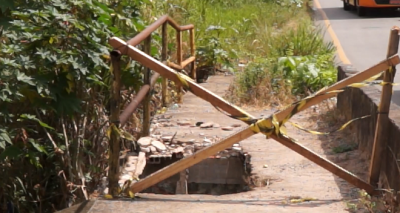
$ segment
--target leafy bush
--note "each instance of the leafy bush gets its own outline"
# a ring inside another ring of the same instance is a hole
[[[313,93],[325,86],[330,85],[336,81],[336,75],[335,68],[331,62],[334,54],[328,54],[326,55],[304,56],[294,57],[292,56],[282,57],[278,59],[278,71],[280,71],[286,82],[292,89],[292,94],[306,94],[309,92]]]
[[[1,7],[0,20],[6,20],[4,29],[0,33],[0,203],[16,209],[20,212],[52,212],[69,206],[83,199],[87,199],[101,179],[106,167],[108,141],[105,135],[105,129],[108,123],[107,105],[109,98],[109,86],[112,79],[109,64],[109,52],[108,39],[113,35],[131,37],[144,27],[144,21],[138,17],[139,9],[145,3],[139,0],[125,0],[114,2],[109,6],[95,0],[76,0],[72,1],[50,0],[30,0],[26,1],[14,1]],[[124,59],[123,81],[125,89],[134,90],[141,86],[140,67],[136,64]],[[0,211],[5,212],[5,206],[1,205]]]

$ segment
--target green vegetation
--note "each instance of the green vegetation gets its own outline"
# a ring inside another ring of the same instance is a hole
[[[351,143],[347,144],[343,144],[332,148],[332,150],[333,152],[338,154],[339,153],[343,153],[351,151],[356,150],[358,146],[356,143]]]
[[[114,2],[112,6],[93,0],[76,0],[72,1],[46,0],[10,1],[1,5],[0,61],[0,212],[6,212],[5,207],[14,208],[20,212],[50,212],[61,209],[88,198],[89,194],[94,191],[104,174],[106,166],[108,140],[105,134],[108,123],[108,111],[107,106],[110,95],[109,86],[112,79],[110,70],[108,38],[113,35],[124,37],[131,36],[143,29],[145,23],[140,16],[140,8],[145,6],[143,2],[126,0]],[[125,89],[133,92],[141,86],[140,67],[136,64],[124,59],[123,81]]]
[[[236,77],[228,96],[230,100],[238,104],[243,103],[261,105],[265,105],[275,102],[286,102],[294,99],[291,94],[302,97],[336,81],[336,71],[333,63],[334,49],[332,43],[325,43],[322,38],[322,31],[313,25],[309,14],[308,1],[294,0],[242,0],[234,1],[212,0],[191,1],[181,0],[170,0],[162,3],[158,7],[162,8],[172,16],[184,23],[194,23],[197,29],[196,42],[198,49],[198,54],[203,60],[199,61],[199,67],[206,66],[215,66],[227,70],[235,70]],[[239,61],[249,62],[245,67],[237,67]]]

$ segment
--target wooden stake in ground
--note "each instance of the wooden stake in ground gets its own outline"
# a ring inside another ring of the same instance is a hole
[[[167,24],[169,23],[164,23],[162,26],[162,46],[161,57],[161,61],[164,62],[167,60],[167,50],[168,46],[167,39]],[[162,88],[162,103],[163,107],[167,107],[168,101],[168,83],[168,79],[164,77],[162,77],[162,84],[161,82]]]
[[[148,67],[144,67],[144,84],[145,84],[149,85],[150,89],[148,93],[147,93],[143,102],[143,119],[142,132],[141,137],[149,136],[150,132],[150,112],[151,92],[151,86],[150,77],[151,71]],[[150,35],[145,39],[144,46],[144,51],[146,54],[150,54],[151,42],[151,35]]]
[[[141,63],[164,76],[180,84],[183,84],[181,77],[185,80],[186,85],[192,93],[218,107],[234,116],[241,117],[245,116],[249,119],[255,119],[253,116],[203,88],[184,76],[180,76],[173,70],[156,60],[145,54],[139,50],[131,46],[126,46],[125,42],[117,38],[111,38],[110,43],[114,48],[119,48],[133,59]],[[235,143],[247,138],[256,133],[249,127],[223,140],[175,163],[158,171],[136,183],[132,187],[133,192],[138,192],[167,178],[201,161],[209,156],[221,151]],[[345,170],[302,146],[288,139],[287,140],[279,138],[278,135],[272,135],[271,137],[317,164],[337,175],[352,184],[365,190],[371,194],[373,191],[373,187]],[[370,68],[363,72],[337,83],[332,87],[344,87],[352,83],[357,83],[365,80],[379,73],[390,66],[400,63],[400,58],[396,55]],[[326,94],[315,97],[306,102],[298,111],[303,110],[312,105],[318,103],[332,94]],[[293,106],[283,111],[279,112],[274,116],[284,119],[292,113]],[[328,87],[326,91],[330,91],[333,89]]]
[[[383,81],[389,83],[384,85],[383,84],[380,102],[378,109],[379,114],[378,115],[372,154],[369,171],[369,183],[375,186],[377,186],[379,179],[380,172],[384,157],[383,153],[386,149],[389,130],[388,131],[388,126],[390,121],[388,116],[391,102],[392,92],[392,85],[396,71],[395,66],[391,66],[389,69],[384,72]],[[388,48],[387,57],[390,57],[398,53],[399,43],[400,35],[399,37],[400,30],[397,26],[391,29]]]
[[[111,94],[112,96],[110,100],[110,126],[111,130],[110,131],[109,154],[109,168],[108,172],[109,186],[109,190],[108,194],[115,196],[119,195],[118,194],[119,167],[120,138],[118,131],[114,131],[119,128],[119,115],[120,93],[121,78],[120,67],[120,63],[121,55],[118,50],[115,50],[110,53],[113,71],[113,83],[111,89],[112,90]]]

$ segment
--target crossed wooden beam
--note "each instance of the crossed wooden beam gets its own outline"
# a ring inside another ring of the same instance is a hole
[[[274,114],[269,118],[260,120],[197,84],[192,79],[177,72],[136,48],[127,44],[126,42],[116,37],[114,37],[109,40],[110,45],[117,50],[137,61],[148,68],[157,72],[162,76],[171,80],[185,87],[195,95],[205,100],[234,117],[239,118],[249,125],[249,126],[227,137],[212,145],[178,161],[158,171],[135,183],[131,187],[131,191],[135,193],[139,192],[177,173],[198,163],[212,155],[229,147],[257,133],[267,133],[262,127],[266,127],[270,130],[267,136],[277,141],[313,162],[357,187],[363,189],[370,194],[373,194],[375,190],[373,186],[351,173],[300,144],[291,138],[281,134],[278,126],[274,126],[274,122],[283,123],[281,122],[287,120],[294,114],[320,102],[336,95],[336,91],[354,83],[362,82],[378,74],[392,66],[400,64],[400,57],[396,54],[365,70],[334,84],[331,86],[318,92],[314,95],[307,98],[300,104],[295,104],[285,109]],[[252,120],[252,122],[247,121]]]

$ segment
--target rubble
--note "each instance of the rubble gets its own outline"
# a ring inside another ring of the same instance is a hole
[[[186,134],[182,135],[176,135],[176,130],[163,134],[158,130],[153,132],[150,136],[140,138],[137,142],[137,144],[140,148],[140,153],[126,154],[126,162],[122,169],[119,183],[121,187],[128,180],[136,182],[134,178],[139,176],[143,171],[146,162],[150,164],[155,162],[159,162],[161,158],[169,158],[175,155],[179,158],[190,156],[199,151],[214,144],[220,140],[220,138],[216,136],[211,137],[203,133],[191,137]],[[161,115],[153,120],[153,126],[175,127],[182,128],[187,127],[203,129],[219,128],[225,131],[233,131],[235,127],[240,127],[241,124],[224,125],[222,128],[218,123],[198,121],[200,122],[193,122],[185,120],[177,121],[171,121],[172,116],[166,115]],[[222,159],[239,156],[243,154],[246,155],[239,143],[235,143],[230,147],[209,157],[211,158]],[[189,131],[191,135],[193,131]]]

